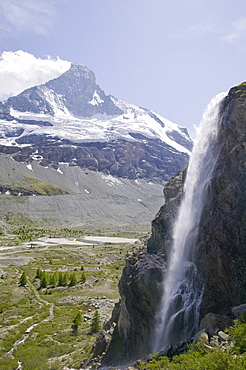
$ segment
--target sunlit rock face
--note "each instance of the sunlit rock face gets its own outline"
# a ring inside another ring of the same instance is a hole
[[[198,271],[203,280],[204,291],[200,308],[200,318],[210,312],[221,315],[230,315],[232,307],[246,302],[246,160],[246,83],[231,89],[228,95],[223,101],[221,114],[222,118],[218,136],[218,156],[210,182],[205,204],[202,213],[195,245],[195,260]],[[165,276],[167,259],[172,243],[172,228],[182,196],[186,171],[181,171],[167,183],[164,189],[165,203],[162,207],[152,223],[152,234],[147,243],[146,249],[136,254],[130,265],[127,257],[120,284],[121,306],[112,341],[108,351],[104,357],[103,363],[112,365],[129,362],[138,358],[147,356],[153,340],[153,328],[156,323],[156,316],[161,298],[162,280]],[[145,261],[159,261],[153,269],[150,276],[149,269],[145,266]],[[141,286],[140,282],[147,282]],[[147,308],[145,302],[149,302]]]

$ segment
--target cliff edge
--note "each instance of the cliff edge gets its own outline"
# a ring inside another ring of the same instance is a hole
[[[246,302],[246,159],[246,82],[231,89],[223,101],[221,113],[222,117],[218,137],[218,156],[209,186],[205,205],[203,209],[195,246],[196,250],[196,265],[203,278],[204,292],[201,304],[200,317],[210,312],[221,315],[230,315],[232,307]],[[167,183],[164,189],[165,202],[152,223],[152,234],[146,243],[126,256],[126,264],[119,285],[121,300],[117,307],[117,312],[114,316],[114,329],[111,341],[103,358],[103,365],[126,364],[136,359],[145,357],[150,353],[155,319],[162,293],[162,282],[165,278],[166,262],[172,243],[172,227],[182,195],[186,171],[181,171]]]

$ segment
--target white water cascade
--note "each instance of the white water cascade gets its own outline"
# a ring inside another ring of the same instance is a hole
[[[197,138],[191,155],[184,187],[184,193],[173,229],[173,241],[170,255],[168,261],[168,266],[166,275],[164,280],[163,295],[160,309],[156,318],[156,325],[153,343],[153,352],[161,351],[170,345],[174,345],[192,337],[198,329],[199,310],[203,293],[203,283],[200,274],[195,265],[195,241],[202,211],[206,198],[207,192],[217,155],[218,156],[216,143],[219,124],[221,120],[220,113],[220,104],[226,93],[221,93],[211,100],[202,118],[197,134]]]

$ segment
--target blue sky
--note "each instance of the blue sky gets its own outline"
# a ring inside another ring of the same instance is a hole
[[[111,94],[122,100],[153,110],[172,121],[188,128],[190,134],[194,136],[193,125],[198,125],[205,107],[214,95],[246,80],[246,0],[240,0],[31,0],[0,0],[0,52],[21,50],[43,59],[50,57],[84,64],[96,74],[98,84],[104,89],[107,94]],[[7,86],[8,82],[2,78],[0,83]],[[4,73],[4,67],[0,64],[0,72]],[[16,74],[19,67],[16,61]]]

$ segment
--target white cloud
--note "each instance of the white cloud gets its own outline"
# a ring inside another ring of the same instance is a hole
[[[3,52],[0,57],[0,100],[3,100],[10,96],[19,94],[19,93],[28,88],[36,85],[45,83],[50,80],[59,76],[70,68],[71,63],[60,59],[53,59],[49,57],[45,59],[36,58],[35,56],[26,52],[20,50],[15,52]]]
[[[172,37],[179,39],[187,39],[199,37],[205,34],[211,33],[209,34],[211,34],[216,32],[216,25],[213,23],[204,24],[200,23],[202,24],[196,24],[192,26],[186,28],[179,32],[173,35],[175,36]]]
[[[47,34],[51,28],[52,22],[54,15],[54,11],[51,0],[0,0],[0,36],[10,35],[16,32],[23,31],[33,31],[38,34]]]
[[[244,18],[240,18],[232,23],[232,30],[226,35],[220,38],[222,39],[222,40],[227,42],[232,43],[238,40],[246,37],[246,17],[242,17]]]

